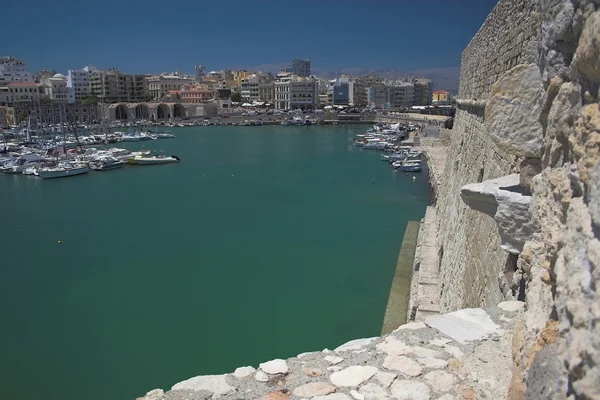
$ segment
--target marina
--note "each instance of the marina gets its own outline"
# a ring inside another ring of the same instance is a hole
[[[80,131],[76,126],[70,127],[61,125],[43,128],[37,131],[31,130],[29,124],[23,129],[16,127],[3,131],[4,145],[0,153],[0,171],[6,174],[32,175],[44,179],[73,177],[79,175],[87,174],[90,170],[97,171],[106,171],[120,168],[125,165],[151,165],[176,163],[181,160],[177,155],[165,156],[162,150],[154,151],[140,149],[132,150],[116,147],[115,143],[142,142],[153,140],[177,138],[173,133],[153,131],[147,122],[143,121],[134,124],[129,124],[128,128],[133,126],[136,130],[118,131],[113,130],[124,126],[112,124],[108,126],[101,124]]]

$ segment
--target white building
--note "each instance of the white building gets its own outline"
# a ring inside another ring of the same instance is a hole
[[[58,73],[49,78],[44,78],[41,86],[45,94],[49,99],[53,101],[64,102],[68,102],[68,94],[67,81],[65,76],[59,73]]]
[[[69,94],[69,103],[79,102],[91,96],[91,74],[96,68],[91,66],[87,66],[80,70],[69,70],[66,79],[67,86]]]
[[[278,78],[275,82],[275,108],[279,110],[303,109],[315,109],[319,106],[318,82],[312,78],[299,77],[288,73],[281,73],[276,76]]]
[[[34,80],[30,73],[26,69],[26,64],[24,60],[15,59],[14,57],[0,57],[0,81],[9,82],[33,82]]]
[[[260,100],[259,90],[260,78],[256,74],[252,74],[252,75],[248,77],[242,78],[241,83],[241,96],[244,101],[256,101]]]

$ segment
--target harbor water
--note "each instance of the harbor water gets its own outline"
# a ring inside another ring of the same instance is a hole
[[[175,383],[196,375],[228,373],[237,367],[337,346],[348,340],[379,335],[399,251],[407,221],[421,219],[430,200],[427,170],[414,174],[395,172],[380,160],[380,153],[352,146],[351,139],[366,126],[336,126],[190,127],[173,129],[177,139],[118,144],[131,149],[162,149],[181,158],[181,163],[156,166],[131,166],[64,179],[43,180],[34,176],[0,175],[0,225],[2,230],[0,276],[1,361],[0,366],[0,399],[43,399],[80,400],[133,399],[156,387],[168,389]]]

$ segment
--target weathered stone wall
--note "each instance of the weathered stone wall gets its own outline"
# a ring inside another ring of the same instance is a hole
[[[534,62],[537,60],[537,53],[540,21],[538,12],[537,1],[513,0],[503,0],[498,3],[462,54],[459,93],[460,99],[486,99],[492,85],[497,79],[500,74],[518,64]]]
[[[439,199],[440,239],[442,290],[442,310],[495,303],[501,297],[525,295],[528,311],[515,334],[513,383],[509,398],[522,398],[527,384],[527,398],[590,399],[600,397],[600,299],[596,291],[600,275],[600,19],[600,0],[501,0],[463,53],[458,109]],[[509,182],[516,176],[514,187],[494,187],[502,175]]]
[[[466,307],[490,306],[506,298],[515,298],[518,294],[518,287],[512,283],[516,260],[501,249],[497,226],[493,218],[470,209],[461,201],[460,188],[466,184],[499,177],[517,171],[519,158],[495,144],[491,137],[486,119],[485,99],[489,97],[493,85],[501,75],[516,65],[537,60],[540,34],[539,6],[537,1],[505,0],[499,2],[462,54],[458,107],[438,206],[441,224],[440,231],[440,243],[441,303],[442,311],[454,310]]]
[[[502,289],[509,298],[513,294],[508,290],[504,270],[509,274],[515,269],[508,263],[508,254],[500,249],[500,240],[494,219],[488,216],[472,210],[463,203],[460,196],[460,188],[465,184],[498,177],[511,173],[515,165],[514,158],[509,158],[493,145],[487,135],[483,122],[482,109],[458,109],[451,144],[442,181],[442,187],[438,201],[440,228],[441,311],[455,310],[466,307],[475,307],[497,304],[503,297]]]

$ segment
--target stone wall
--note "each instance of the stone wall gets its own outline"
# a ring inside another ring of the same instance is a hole
[[[458,108],[438,203],[439,220],[447,222],[440,227],[441,302],[443,311],[469,306],[493,304],[501,298],[525,296],[527,307],[522,323],[516,331],[513,352],[515,363],[509,398],[526,398],[588,399],[600,397],[600,299],[597,294],[600,260],[600,23],[600,0],[501,0],[463,53]]]
[[[497,79],[500,74],[518,64],[537,61],[537,53],[540,23],[538,9],[536,1],[515,0],[503,0],[498,3],[462,54],[459,93],[460,99],[486,99],[492,85]]]

